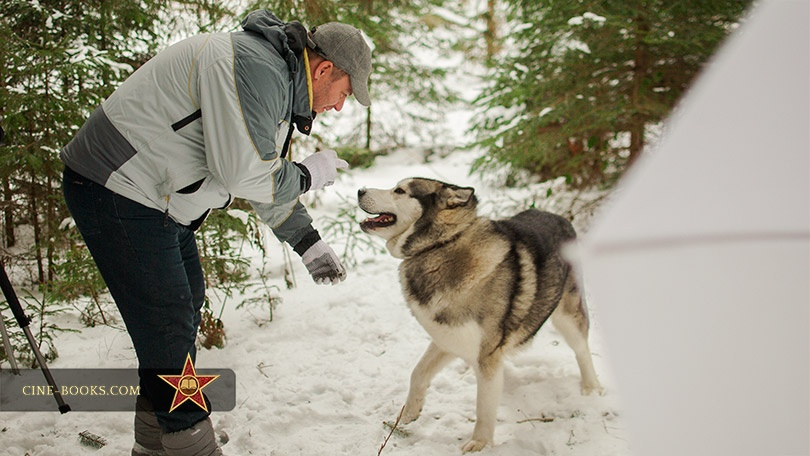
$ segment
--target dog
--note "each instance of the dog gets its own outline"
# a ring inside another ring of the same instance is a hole
[[[527,210],[505,220],[491,220],[477,214],[477,200],[473,189],[424,178],[407,178],[391,189],[359,189],[358,206],[372,216],[359,224],[364,232],[381,237],[391,255],[402,260],[399,271],[401,285],[408,307],[433,340],[411,373],[409,393],[400,416],[400,422],[410,423],[419,417],[431,379],[454,358],[460,357],[474,369],[477,383],[476,423],[471,437],[462,447],[462,452],[478,451],[493,443],[497,409],[503,387],[503,361],[508,354],[527,344],[549,317],[575,353],[580,371],[582,394],[603,393],[594,368],[588,342],[589,320],[587,308],[572,267],[561,256],[559,247],[577,237],[574,228],[564,217],[537,210]]]

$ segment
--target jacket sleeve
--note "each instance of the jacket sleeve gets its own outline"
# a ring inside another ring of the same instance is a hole
[[[294,247],[303,239],[315,231],[312,225],[312,219],[303,205],[297,200],[290,203],[279,205],[249,201],[251,205],[259,216],[273,231],[278,240],[282,242],[286,242]]]
[[[303,191],[303,172],[296,166],[278,155],[276,137],[279,133],[280,119],[284,119],[289,88],[288,76],[276,70],[266,61],[253,56],[243,58],[220,59],[201,71],[200,93],[202,117],[205,139],[206,159],[209,170],[226,188],[234,196],[263,203],[287,203],[295,200]]]

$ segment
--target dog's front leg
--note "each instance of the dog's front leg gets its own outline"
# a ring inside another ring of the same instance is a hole
[[[489,359],[480,362],[479,366],[475,369],[477,380],[476,424],[471,439],[461,447],[464,452],[480,451],[494,441],[494,430],[497,418],[497,412],[503,388],[503,366],[500,356],[495,359]]]
[[[455,357],[439,348],[435,343],[431,343],[414,369],[411,376],[409,393],[402,413],[401,420],[404,423],[412,422],[418,418],[424,404],[426,392],[434,376]]]

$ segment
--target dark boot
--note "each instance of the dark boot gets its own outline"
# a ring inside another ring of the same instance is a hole
[[[166,455],[161,442],[162,430],[159,425],[151,402],[144,396],[138,395],[136,399],[136,406],[134,424],[134,428],[135,442],[130,456],[164,456]]]

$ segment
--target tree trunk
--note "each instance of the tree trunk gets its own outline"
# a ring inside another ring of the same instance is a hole
[[[45,271],[42,253],[42,229],[38,215],[38,196],[36,180],[36,176],[32,173],[30,177],[29,200],[29,214],[30,222],[33,228],[34,234],[34,251],[37,265],[38,277],[37,279],[40,284],[45,282]]]
[[[636,37],[632,91],[631,95],[632,105],[631,123],[629,128],[630,132],[630,143],[628,164],[633,163],[639,156],[644,146],[645,140],[644,135],[645,117],[643,113],[642,98],[642,90],[643,82],[649,69],[649,49],[645,40],[650,30],[650,26],[644,17],[640,16],[636,18]]]
[[[46,249],[47,259],[47,279],[49,283],[53,281],[56,275],[55,268],[56,263],[55,258],[56,254],[55,249],[55,242],[58,234],[57,232],[60,221],[57,218],[57,213],[55,203],[56,199],[52,192],[54,188],[54,177],[49,172],[47,188],[50,196],[46,199],[46,215],[47,219],[46,228],[47,230],[46,235],[47,251]]]
[[[498,32],[498,28],[495,11],[496,11],[496,0],[487,0],[487,11],[482,15],[485,21],[486,25],[484,36],[486,43],[487,60],[492,60],[500,48],[497,44]]]
[[[9,171],[8,176],[2,181],[3,193],[3,211],[4,233],[4,245],[6,248],[13,247],[16,243],[14,228],[13,207],[13,192],[11,191],[10,180],[13,174]],[[0,80],[5,81],[5,65],[0,65]],[[6,107],[0,105],[0,119],[4,118]],[[8,153],[8,151],[3,151],[3,153]]]
[[[3,189],[4,207],[3,211],[4,221],[5,248],[13,247],[16,243],[14,224],[14,213],[13,192],[10,185],[10,175],[8,178],[3,180]]]
[[[370,151],[371,149],[371,143],[372,137],[371,133],[372,127],[372,115],[371,106],[367,107],[366,120],[366,139],[365,148]]]

